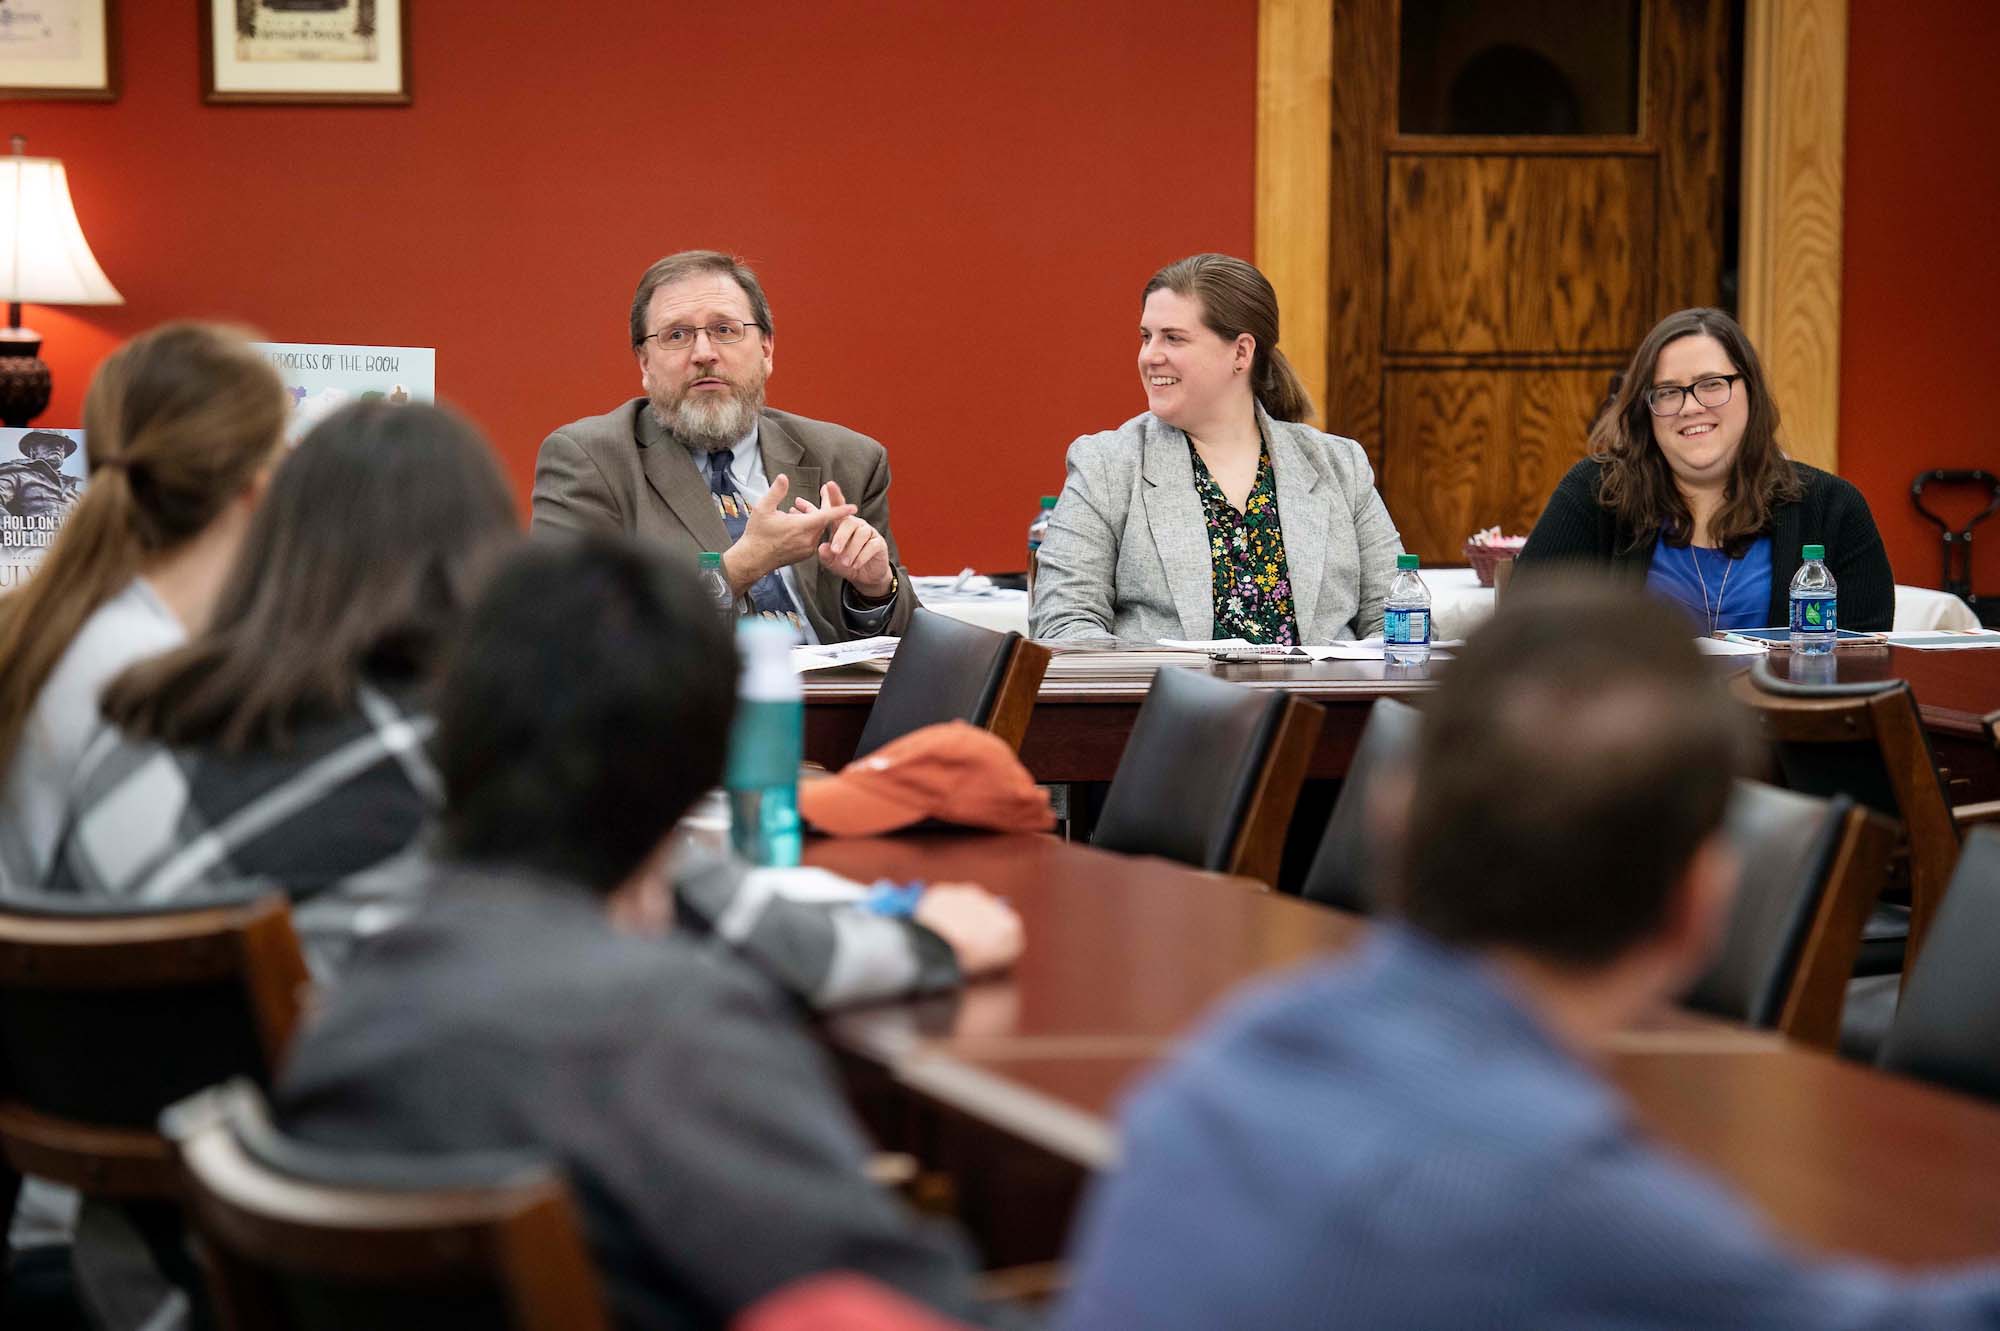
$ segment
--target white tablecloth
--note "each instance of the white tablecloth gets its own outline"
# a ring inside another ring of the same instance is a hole
[[[1434,638],[1461,639],[1492,613],[1494,590],[1478,585],[1476,573],[1469,567],[1441,567],[1421,571],[1433,600]],[[1897,584],[1895,591],[1895,632],[1979,628],[1979,620],[1961,599],[1938,590]],[[979,596],[921,595],[924,606],[957,619],[996,630],[1028,632],[1028,597],[1023,592],[994,592]]]

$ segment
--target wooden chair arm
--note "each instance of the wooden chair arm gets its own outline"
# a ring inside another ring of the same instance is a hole
[[[2000,799],[1954,806],[1951,811],[1955,825],[1962,831],[1973,826],[1988,823],[2000,823]]]
[[[1050,1300],[1067,1286],[1069,1273],[1065,1262],[1054,1261],[1027,1264],[983,1272],[976,1277],[975,1291],[982,1300],[1019,1302],[1034,1306]]]

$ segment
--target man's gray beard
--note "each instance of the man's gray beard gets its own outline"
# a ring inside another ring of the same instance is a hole
[[[721,402],[706,400],[713,395],[684,394],[671,408],[664,407],[656,398],[650,406],[656,422],[679,442],[696,451],[709,451],[734,445],[747,434],[764,404],[762,384],[753,388],[732,390]]]

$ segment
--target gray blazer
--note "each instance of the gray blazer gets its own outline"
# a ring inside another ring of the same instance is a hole
[[[609,412],[563,425],[545,439],[538,454],[532,498],[532,533],[597,531],[629,534],[664,543],[692,569],[699,551],[726,549],[729,539],[704,478],[688,452],[661,427],[640,397]],[[882,633],[902,634],[917,603],[908,572],[902,569],[889,521],[887,494],[890,472],[885,449],[876,441],[841,426],[766,408],[760,414],[759,440],[767,477],[789,476],[791,494],[816,501],[821,483],[831,479],[884,539],[899,580],[898,594]],[[793,565],[804,610],[822,642],[838,642],[859,635],[842,612],[843,580],[824,571],[815,557]]]
[[[1196,490],[1186,434],[1146,412],[1112,431],[1077,438],[1068,451],[1066,482],[1038,556],[1031,626],[1036,638],[1209,639],[1213,637],[1212,567],[1203,509]],[[1401,539],[1373,485],[1372,470],[1359,443],[1296,423],[1274,421],[1259,406],[1256,417],[1269,446],[1296,616],[1304,644],[1378,634]]]

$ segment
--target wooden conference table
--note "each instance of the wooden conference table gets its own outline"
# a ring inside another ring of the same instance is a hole
[[[1117,1098],[1239,983],[1353,946],[1370,927],[1365,921],[1156,859],[1116,855],[1046,837],[945,834],[809,843],[806,861],[858,878],[973,879],[1009,897],[1024,918],[1028,949],[1012,973],[949,995],[858,1010],[830,1019],[826,1030],[864,1118],[887,1148],[905,1150],[950,1179],[957,1210],[993,1266],[1058,1256],[1083,1180],[1116,1153],[1112,1119]],[[2000,1252],[2000,1110],[1784,1044],[1777,1037],[1686,1013],[1664,1012],[1613,1042],[1610,1069],[1655,1133],[1734,1185],[1784,1233],[1818,1247],[1915,1265]]]
[[[2000,720],[2000,650],[1944,652],[1874,646],[1837,653],[1838,679],[1858,680],[1894,677],[1910,680],[1938,761],[1960,782],[1951,792],[1955,803],[2000,798],[2000,755],[1994,748],[1992,727]],[[1154,673],[1151,669],[1064,677],[1059,657],[1042,685],[1020,754],[1037,780],[1047,783],[1109,781]],[[1443,660],[1418,668],[1359,661],[1201,665],[1193,667],[1251,688],[1287,690],[1326,706],[1326,721],[1308,768],[1309,778],[1336,778],[1345,774],[1369,708],[1380,697],[1412,698],[1429,690],[1450,662]],[[846,669],[806,675],[806,757],[835,769],[852,757],[882,677],[878,670]],[[1715,658],[1719,669],[1745,668],[1748,658]]]

